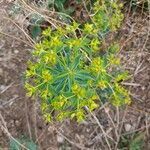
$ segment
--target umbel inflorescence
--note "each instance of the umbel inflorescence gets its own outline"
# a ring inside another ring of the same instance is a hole
[[[85,119],[86,113],[84,107],[86,106],[91,111],[97,108],[102,100],[109,100],[113,105],[118,106],[125,104],[129,104],[130,100],[128,92],[125,88],[121,86],[119,81],[123,80],[127,77],[127,73],[125,71],[121,71],[120,60],[115,56],[119,49],[119,45],[116,43],[112,43],[104,49],[102,45],[105,40],[105,35],[109,32],[115,31],[120,25],[123,17],[121,10],[122,5],[118,4],[117,1],[97,0],[94,5],[92,13],[90,16],[90,21],[82,25],[74,21],[70,24],[58,28],[53,31],[50,27],[44,31],[42,35],[42,41],[36,44],[33,53],[33,59],[28,62],[28,68],[25,73],[26,77],[25,87],[28,91],[27,96],[39,96],[41,100],[41,110],[46,121],[57,120],[61,120],[67,118],[75,118],[79,121]]]

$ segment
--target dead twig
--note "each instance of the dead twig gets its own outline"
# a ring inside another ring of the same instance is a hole
[[[8,130],[7,125],[6,127],[6,123],[1,113],[0,114],[0,118],[1,120],[0,125],[1,129],[5,132],[8,137],[14,141],[19,145],[26,150],[30,150],[28,148],[23,145],[16,139],[12,136]]]

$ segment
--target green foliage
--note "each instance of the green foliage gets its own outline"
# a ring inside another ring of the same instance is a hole
[[[22,150],[22,146],[20,145],[22,145],[28,149],[31,150],[37,150],[38,149],[36,144],[32,141],[26,138],[22,137],[23,138],[17,139],[16,138],[17,142],[12,139],[10,141],[9,149],[12,150]]]
[[[144,144],[144,134],[142,133],[143,134],[139,134],[134,137],[129,146],[129,150],[142,150],[142,148]]]
[[[25,87],[28,91],[27,96],[39,96],[41,99],[41,108],[46,121],[50,121],[54,119],[58,120],[62,120],[65,118],[76,118],[78,122],[85,119],[86,112],[83,106],[87,106],[91,112],[100,105],[99,100],[103,99],[111,101],[113,105],[118,106],[125,104],[129,104],[130,100],[128,92],[125,88],[120,85],[120,81],[126,79],[127,75],[125,72],[120,69],[120,60],[115,56],[119,49],[119,45],[116,43],[111,44],[106,49],[102,49],[103,41],[105,41],[101,35],[107,30],[112,31],[116,30],[120,25],[123,17],[120,11],[120,5],[118,6],[117,2],[98,0],[93,7],[93,13],[91,16],[91,22],[81,25],[76,22],[73,23],[64,27],[60,27],[55,30],[49,28],[43,32],[42,37],[43,40],[35,45],[35,49],[33,53],[33,60],[28,61],[28,68],[26,72],[26,80]]]
[[[121,22],[123,18],[123,14],[121,12],[120,7],[121,9],[123,5],[121,4],[117,4],[116,1],[111,1],[110,3],[110,0],[100,0],[102,1],[97,1],[94,5],[94,9],[95,15],[94,13],[93,21],[94,21],[96,26],[102,30],[100,31],[107,31],[108,29],[112,31],[114,31],[119,27],[120,27]]]
[[[34,39],[40,35],[41,35],[41,27],[38,25],[33,25],[35,26],[31,26],[31,35],[33,39]]]
[[[29,27],[30,27],[29,30],[32,38],[35,39],[40,36],[42,32],[41,25],[44,20],[45,19],[38,14],[34,14],[34,12],[29,18],[29,20],[31,24]]]
[[[145,133],[140,133],[133,135],[134,134],[123,136],[122,136],[120,141],[119,144],[119,149],[122,150],[127,150],[125,149],[132,150],[142,150],[144,145],[144,141]]]
[[[49,9],[51,9],[53,6],[56,11],[68,14],[70,14],[75,10],[72,8],[66,8],[64,7],[65,5],[68,1],[69,0],[59,0],[51,1],[52,0],[48,1],[48,5],[47,3]]]

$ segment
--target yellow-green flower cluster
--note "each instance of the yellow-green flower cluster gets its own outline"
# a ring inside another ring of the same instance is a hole
[[[76,118],[77,121],[81,121],[85,119],[86,113],[84,106],[88,107],[91,112],[100,105],[100,101],[104,99],[106,101],[111,100],[113,105],[118,106],[131,103],[128,91],[120,85],[120,82],[125,79],[126,75],[118,70],[120,62],[114,55],[120,50],[118,44],[108,44],[107,49],[103,55],[100,50],[102,49],[104,32],[107,30],[112,31],[119,27],[122,19],[120,8],[116,1],[98,0],[97,1],[94,6],[92,15],[91,16],[91,22],[81,25],[75,21],[73,23],[53,30],[49,28],[42,33],[42,41],[36,44],[33,53],[33,59],[28,64],[28,68],[25,73],[26,79],[25,87],[27,91],[27,96],[39,96],[41,100],[41,109],[45,120],[49,122],[53,120],[62,120],[66,118]]]
[[[103,61],[101,57],[97,57],[93,59],[90,66],[90,69],[93,74],[98,75],[100,73],[105,72],[105,68],[103,66]]]
[[[53,77],[49,71],[47,70],[43,70],[42,73],[42,77],[44,82],[46,82],[46,83],[51,81],[53,78]]]
[[[92,111],[95,109],[99,106],[96,102],[97,99],[98,101],[99,97],[97,95],[93,95],[92,97],[87,100],[89,102],[86,104],[91,112]]]
[[[50,52],[44,52],[46,53],[42,56],[44,57],[41,57],[41,61],[47,64],[52,65],[52,66],[56,64],[57,60],[57,56],[56,52],[52,51],[48,51]]]
[[[121,23],[123,19],[123,14],[121,13],[121,9],[123,5],[122,4],[118,4],[118,0],[111,1],[111,0],[99,0],[95,3],[94,8],[94,10],[93,14],[94,12],[93,18],[92,16],[94,22],[96,26],[100,28],[100,30],[105,32],[108,29],[112,31],[115,31],[119,26],[120,28]]]
[[[121,86],[120,86],[116,83],[115,82],[114,87],[115,93],[112,94],[111,99],[113,105],[116,106],[121,106],[123,104],[130,104],[131,103],[131,99],[130,98],[129,93],[126,89]]]
[[[66,27],[66,31],[70,33],[75,33],[76,30],[80,28],[79,27],[80,23],[79,25],[78,23],[74,21],[72,25],[67,25]]]
[[[78,86],[80,85],[75,84],[72,86],[72,90],[73,94],[75,94],[78,98],[82,98],[86,97],[86,92],[85,88]]]
[[[87,34],[91,34],[91,31],[92,33],[94,29],[94,25],[92,24],[86,23],[84,26],[84,27],[83,31]]]
[[[71,39],[71,40],[67,42],[69,43],[65,43],[71,48],[80,47],[82,46],[82,43],[83,39],[79,38],[80,39],[76,38],[75,39]]]
[[[107,81],[101,80],[99,81],[98,82],[97,86],[102,89],[108,88],[107,87]]]
[[[97,38],[92,40],[91,41],[90,45],[93,52],[96,52],[100,50],[100,44],[101,44],[100,40],[98,40]]]
[[[55,110],[59,110],[63,108],[63,107],[66,103],[67,102],[67,98],[62,95],[59,96],[54,98],[52,105]]]
[[[122,14],[120,9],[124,6],[121,4],[118,5],[114,0],[113,2],[109,3],[112,5],[110,5],[115,12],[114,12],[110,18],[110,28],[113,32],[114,31],[118,28],[119,28],[124,17],[123,14]]]
[[[111,53],[108,57],[108,61],[110,62],[110,65],[119,65],[120,63],[120,58],[119,57],[117,58],[112,54]]]
[[[30,97],[34,95],[36,91],[36,88],[30,84],[26,82],[25,84],[25,88],[26,88],[28,92],[27,91],[27,96],[29,96]]]
[[[29,61],[28,64],[28,68],[25,73],[27,77],[33,77],[36,73],[35,69],[36,69],[35,63],[34,65],[33,63]]]

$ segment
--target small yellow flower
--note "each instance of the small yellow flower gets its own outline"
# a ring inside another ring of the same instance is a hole
[[[37,64],[33,63],[29,61],[28,62],[28,68],[25,73],[26,77],[32,77],[37,73],[35,71],[37,67]]]
[[[57,30],[57,34],[61,35],[59,36],[63,36],[67,33],[66,32],[62,27],[58,27]]]
[[[69,116],[68,115],[71,113],[68,111],[64,111],[60,112],[57,116],[57,118],[60,122],[61,121],[65,118]]]
[[[54,37],[51,42],[52,46],[61,46],[62,44],[62,43],[58,37]]]
[[[121,106],[121,101],[122,101],[117,95],[113,95],[111,101],[112,99],[112,104],[115,106]]]
[[[78,28],[80,24],[78,24],[78,23],[74,21],[72,25],[70,25],[66,26],[66,31],[71,32],[75,32]]]
[[[105,70],[102,65],[102,59],[99,57],[95,58],[92,60],[91,66],[90,64],[90,69],[93,74],[97,74],[101,72],[105,72]]]
[[[84,30],[83,31],[88,34],[91,34],[94,28],[93,29],[93,24],[86,23],[84,26]]]
[[[116,8],[114,9],[118,8],[118,4],[117,6],[116,2],[112,2],[111,4],[112,8]]]
[[[96,104],[96,102],[95,102],[91,99],[89,99],[89,103],[88,106],[90,110],[91,111],[95,109],[100,105]]]
[[[76,115],[75,113],[74,113],[72,113],[70,117],[71,117],[72,120]]]
[[[36,90],[36,88],[28,83],[26,81],[25,86],[25,87],[27,91],[27,96],[31,97],[32,96],[35,94]]]
[[[46,103],[42,103],[41,105],[41,109],[42,111],[46,111],[48,108],[48,104]]]
[[[100,50],[100,46],[101,42],[97,39],[93,39],[90,44],[91,45],[91,49],[96,52],[96,51]]]
[[[101,81],[98,82],[98,87],[102,89],[105,89],[107,86],[105,82],[101,80]]]
[[[79,86],[76,84],[74,84],[72,88],[72,89],[74,92],[78,91]]]
[[[47,100],[47,98],[51,96],[50,90],[49,92],[47,88],[46,90],[45,90],[42,92],[41,97],[43,100]]]
[[[120,63],[120,58],[116,58],[114,55],[110,55],[109,59],[108,57],[110,64],[111,65],[119,65]]]
[[[44,70],[42,73],[42,77],[44,81],[44,82],[48,82],[52,80],[53,78],[53,77],[49,71],[48,70]]]
[[[57,119],[60,121],[62,121],[65,116],[64,112],[60,112],[57,116]]]
[[[130,105],[131,103],[131,98],[128,96],[125,100],[125,104]]]
[[[99,99],[98,95],[93,95],[91,98],[92,100],[96,100]]]
[[[47,36],[51,36],[51,31],[52,31],[50,27],[49,28],[43,31],[42,34],[42,35]]]
[[[126,79],[127,79],[127,74],[121,74],[117,75],[117,77],[115,79],[115,81],[120,82],[118,81],[122,81]]]
[[[65,97],[62,95],[55,97],[53,102],[52,105],[56,110],[62,109],[63,106],[68,102],[66,97]]]
[[[67,43],[70,48],[81,47],[82,43],[82,39],[80,38],[78,39],[74,39],[67,42],[69,43]]]
[[[53,66],[54,65],[56,64],[57,60],[57,54],[55,52],[51,51],[49,52],[48,52],[43,56],[42,61]]]
[[[35,44],[34,48],[33,55],[37,56],[41,54],[44,50],[43,45],[42,43],[38,43],[36,44]]]
[[[28,77],[33,77],[35,75],[35,71],[33,70],[26,70],[25,74],[27,78]]]
[[[76,115],[77,121],[79,122],[83,121],[85,116],[83,110],[79,109],[81,110],[77,110]]]
[[[62,95],[60,95],[59,98],[59,104],[61,107],[67,102],[67,98],[66,98]]]
[[[76,84],[74,84],[72,88],[72,92],[78,97],[83,98],[86,96],[86,90],[78,85]]]
[[[46,122],[51,122],[52,121],[52,117],[51,114],[46,113],[42,116],[44,117]]]

